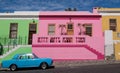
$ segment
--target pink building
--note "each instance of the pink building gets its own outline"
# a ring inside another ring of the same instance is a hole
[[[50,57],[54,59],[55,60],[89,60],[87,59],[94,60],[99,60],[104,59],[104,39],[102,30],[101,15],[97,14],[95,9],[94,11],[93,9],[93,13],[86,11],[50,11],[40,12],[39,18],[38,33],[39,34],[34,34],[33,37],[32,49],[33,53],[40,57]]]

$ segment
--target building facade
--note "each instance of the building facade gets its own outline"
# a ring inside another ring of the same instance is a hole
[[[50,57],[54,59],[55,60],[88,60],[86,59],[95,60],[100,60],[104,59],[104,38],[102,30],[101,15],[98,14],[96,10],[93,10],[93,13],[86,11],[50,11],[40,12],[39,17],[38,31],[40,31],[36,34],[33,34],[32,52],[39,57]]]
[[[38,33],[37,32],[37,27],[38,23],[39,11],[38,12],[36,11],[16,11],[12,13],[0,13],[0,43],[4,44],[2,45],[18,44],[23,45],[28,44],[32,44],[32,34]]]
[[[102,15],[102,31],[105,32],[105,38],[106,36],[105,41],[105,49],[106,53],[105,51],[105,56],[111,58],[115,58],[116,60],[120,60],[120,8],[106,8],[98,7],[95,9],[97,9],[100,15]]]

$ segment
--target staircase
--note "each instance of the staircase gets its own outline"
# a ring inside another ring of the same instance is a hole
[[[69,44],[59,45],[60,44],[56,45],[45,45],[47,44],[43,45],[44,44],[40,45],[36,45],[31,47],[37,47],[35,46],[40,47],[84,47],[85,48],[96,55],[97,55],[97,59],[99,60],[103,60],[104,59],[104,55],[98,51],[93,48],[92,48],[89,46],[85,44],[80,45],[78,44],[71,44],[73,45]]]
[[[97,55],[97,58],[100,60],[104,59],[104,55],[96,50],[87,45],[84,45],[85,48]]]
[[[6,53],[0,56],[1,59],[7,56],[14,51],[20,48],[20,45],[17,46],[13,48],[13,49]]]

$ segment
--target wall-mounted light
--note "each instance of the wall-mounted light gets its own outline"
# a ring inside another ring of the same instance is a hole
[[[33,20],[32,18],[33,22],[34,24],[35,22],[34,18]]]

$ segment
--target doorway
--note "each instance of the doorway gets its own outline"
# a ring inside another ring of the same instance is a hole
[[[28,40],[28,44],[31,45],[32,43],[33,34],[36,34],[37,25],[36,27],[37,24],[33,23],[31,24],[29,24],[29,31]]]

